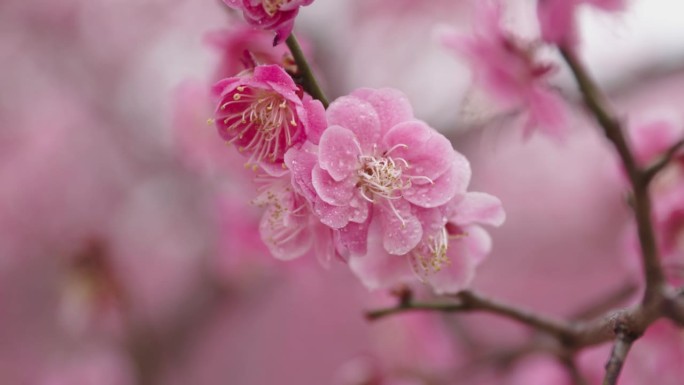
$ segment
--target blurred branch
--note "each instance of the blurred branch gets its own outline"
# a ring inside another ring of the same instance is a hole
[[[301,78],[302,88],[315,99],[319,100],[327,110],[329,103],[317,82],[312,70],[309,65],[303,52],[294,34],[290,34],[286,41],[287,46],[290,50],[297,65],[298,74]]]
[[[664,153],[661,158],[656,161],[651,165],[647,167],[644,171],[644,183],[650,183],[654,177],[668,165],[673,159],[677,153],[680,149],[684,148],[684,139],[682,139],[677,142]]]
[[[630,180],[634,196],[634,207],[641,250],[642,260],[646,281],[646,288],[643,300],[644,303],[655,301],[662,295],[662,286],[664,282],[664,274],[660,264],[651,215],[651,200],[649,194],[646,173],[639,168],[622,130],[621,123],[609,107],[605,97],[573,51],[560,46],[560,52],[570,68],[579,86],[584,103],[591,112],[603,130],[606,136],[614,145],[624,165]]]
[[[570,338],[575,334],[574,325],[548,317],[536,314],[528,310],[512,306],[476,293],[472,291],[463,291],[455,295],[458,300],[456,303],[426,303],[406,302],[400,303],[394,307],[370,311],[366,313],[366,317],[370,320],[376,320],[393,314],[411,311],[465,312],[479,311],[492,313],[500,315],[554,335],[561,339]]]
[[[611,354],[610,358],[606,365],[606,372],[602,385],[616,385],[618,378],[621,371],[628,353],[636,337],[631,335],[620,326],[616,332],[617,336]]]

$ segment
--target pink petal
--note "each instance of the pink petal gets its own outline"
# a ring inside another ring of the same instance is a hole
[[[313,169],[317,163],[317,156],[313,151],[315,149],[305,146],[300,149],[296,148],[291,148],[285,155],[285,163],[290,171],[292,176],[292,183],[296,190],[308,200],[310,201],[314,201],[316,197],[316,192],[312,180],[312,175]]]
[[[402,122],[408,121],[413,119],[413,110],[409,100],[402,92],[395,89],[387,88],[378,89],[362,88],[356,90],[350,94],[370,103],[377,113],[380,119],[381,133],[385,133],[398,124]]]
[[[372,290],[391,287],[399,284],[412,282],[415,278],[410,266],[405,256],[391,255],[386,252],[382,245],[382,240],[380,228],[376,224],[372,226],[368,240],[368,254],[358,257],[354,256],[349,259],[349,266],[352,271],[368,289]]]
[[[398,200],[388,202],[382,206],[377,206],[379,211],[381,225],[383,232],[383,245],[385,250],[389,253],[395,255],[402,255],[407,253],[412,249],[416,247],[422,238],[423,232],[420,221],[411,213],[410,206],[406,201]],[[390,204],[394,206],[395,210],[392,210]]]
[[[304,219],[295,223],[287,223],[281,219],[282,213],[276,213],[276,207],[270,206],[262,217],[259,227],[260,234],[265,243],[275,258],[283,260],[290,260],[301,256],[307,252],[312,246],[312,238],[305,225],[308,219]]]
[[[462,200],[453,206],[454,213],[450,216],[449,221],[461,226],[477,223],[485,225],[500,226],[505,220],[506,215],[503,209],[501,201],[497,198],[489,194],[477,192],[468,192]]]
[[[433,181],[435,183],[426,183],[422,184],[414,183],[410,188],[403,191],[402,194],[404,199],[418,206],[426,208],[431,208],[443,205],[458,195],[464,194],[468,185],[470,176],[469,167],[465,168],[454,161],[454,165],[443,174]]]
[[[309,98],[305,98],[303,103],[306,114],[305,130],[307,137],[307,139],[315,144],[319,143],[321,135],[327,126],[327,122],[324,108],[320,101]]]
[[[575,45],[577,38],[575,29],[575,16],[576,0],[539,0],[537,7],[537,16],[539,20],[542,37],[544,41],[555,44]]]
[[[317,165],[313,168],[312,177],[312,182],[317,195],[325,202],[332,205],[340,206],[344,206],[348,205],[353,197],[356,190],[354,178],[348,178],[339,182],[334,180],[327,171],[323,170]]]
[[[331,126],[325,131],[321,137],[319,148],[319,162],[321,168],[328,171],[331,177],[337,182],[349,177],[351,173],[359,167],[358,161],[359,151],[359,145],[352,131],[339,126]]]
[[[568,108],[563,98],[552,90],[536,86],[531,89],[528,95],[528,121],[525,129],[527,137],[531,133],[532,129],[537,128],[552,138],[561,141],[567,136],[569,129],[568,117],[569,115]]]
[[[370,220],[360,223],[351,222],[346,226],[338,230],[337,249],[343,257],[357,257],[367,255],[367,243]]]
[[[441,295],[456,293],[468,287],[474,278],[476,268],[491,250],[491,239],[486,231],[479,227],[475,226],[470,226],[465,229],[467,233],[466,237],[451,241],[449,247],[447,254],[451,263],[438,272],[433,273],[427,276],[427,279],[436,294]]]
[[[399,124],[389,131],[383,139],[382,145],[385,150],[393,149],[389,155],[395,159],[401,158],[407,161],[410,167],[405,173],[409,175],[425,177],[433,181],[456,163],[464,173],[463,180],[469,182],[470,176],[470,170],[467,160],[455,151],[448,139],[421,121],[411,121]],[[423,178],[412,181],[419,184],[430,183]]]
[[[380,137],[380,121],[378,115],[371,104],[367,102],[352,96],[344,96],[331,103],[326,112],[329,126],[337,125],[348,129],[353,132],[365,153],[372,149],[373,144],[377,143]]]

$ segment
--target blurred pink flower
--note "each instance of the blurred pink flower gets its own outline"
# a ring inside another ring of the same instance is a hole
[[[306,96],[302,99],[301,92],[292,79],[282,68],[276,65],[264,65],[255,67],[254,72],[245,75],[223,79],[214,86],[214,92],[219,96],[219,103],[216,112],[216,124],[221,135],[228,142],[236,145],[239,151],[249,155],[248,164],[258,165],[271,175],[278,176],[286,172],[283,161],[285,152],[293,146],[303,143],[309,131],[320,129],[312,126],[321,121],[316,115],[323,115],[323,107],[321,103]]]
[[[574,47],[577,43],[578,38],[576,28],[576,10],[579,5],[584,4],[590,4],[595,7],[612,12],[622,10],[626,4],[625,0],[539,0],[537,6],[537,14],[540,25],[541,33],[543,40],[549,43],[556,44],[569,48]]]
[[[254,201],[257,205],[265,206],[266,210],[262,217],[259,228],[261,237],[275,258],[289,260],[302,256],[312,249],[321,262],[326,265],[335,254],[331,229],[321,224],[311,211],[307,200],[293,189],[290,175],[286,175],[279,178],[265,178],[267,184],[262,186],[260,194]]]
[[[209,44],[217,49],[221,59],[216,72],[216,79],[234,76],[243,70],[266,64],[278,64],[287,68],[295,65],[287,47],[283,45],[273,46],[271,36],[267,31],[258,30],[243,24],[237,24],[229,29],[212,31],[205,35],[205,39]]]
[[[277,45],[284,40],[291,34],[294,24],[294,19],[299,11],[299,7],[311,4],[315,0],[224,0],[224,3],[230,7],[242,10],[245,18],[248,23],[261,29],[270,30],[275,31],[276,34],[273,41],[273,45]]]
[[[520,41],[502,26],[502,6],[498,1],[486,0],[477,3],[475,7],[475,29],[473,35],[462,35],[456,32],[445,32],[442,37],[443,44],[465,58],[472,68],[475,85],[482,88],[487,94],[492,96],[497,105],[506,112],[512,112],[521,109],[525,116],[524,129],[525,135],[529,136],[534,128],[539,129],[545,134],[557,140],[561,140],[566,136],[568,113],[566,104],[560,95],[546,84],[545,79],[555,68],[552,64],[539,62],[535,56],[536,48],[533,44]]]

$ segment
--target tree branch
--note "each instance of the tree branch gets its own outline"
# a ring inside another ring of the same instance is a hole
[[[614,385],[616,384],[628,353],[632,345],[636,338],[628,333],[620,327],[617,332],[617,337],[614,344],[609,361],[605,364],[606,372],[602,385]]]
[[[680,149],[684,148],[684,139],[682,139],[677,142],[671,147],[656,161],[651,165],[647,167],[644,171],[644,183],[650,183],[656,175],[666,167],[673,159],[677,153]]]
[[[479,311],[497,314],[556,336],[563,340],[571,338],[577,333],[572,324],[534,313],[528,310],[509,305],[476,293],[472,291],[463,291],[456,295],[458,302],[454,303],[420,303],[410,302],[400,303],[394,307],[370,311],[365,314],[368,320],[376,320],[389,315],[410,311],[466,312]]]
[[[294,34],[290,34],[286,41],[286,43],[297,65],[298,74],[301,78],[301,82],[303,89],[315,99],[319,100],[327,110],[329,103],[318,83]]]
[[[614,145],[624,165],[630,180],[634,195],[634,210],[636,219],[641,250],[642,260],[646,281],[646,288],[642,302],[647,303],[662,295],[662,287],[664,280],[664,275],[660,262],[651,217],[651,204],[646,173],[639,168],[622,131],[621,124],[606,102],[605,97],[573,51],[560,46],[560,52],[570,68],[577,82],[585,104],[602,128],[606,136]]]

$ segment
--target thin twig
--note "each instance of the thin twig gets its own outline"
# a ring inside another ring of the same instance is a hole
[[[602,385],[614,385],[616,384],[628,353],[635,339],[635,337],[622,330],[618,330],[617,335],[611,354],[610,358],[605,367],[606,371]]]
[[[562,339],[568,339],[573,337],[576,332],[572,324],[568,323],[545,316],[537,314],[531,311],[513,306],[484,296],[471,291],[464,291],[456,295],[459,301],[455,303],[401,303],[394,307],[370,311],[366,313],[366,317],[370,320],[376,320],[389,315],[410,311],[464,312],[478,311],[487,312],[500,315],[554,335]]]
[[[684,148],[684,139],[682,139],[677,142],[671,147],[656,161],[651,165],[647,167],[644,171],[644,183],[650,183],[656,175],[666,167],[673,159],[680,149]]]
[[[620,122],[605,102],[605,97],[573,51],[561,47],[560,52],[570,68],[578,84],[585,104],[603,129],[606,136],[615,146],[628,174],[634,194],[634,210],[636,219],[641,250],[642,260],[646,281],[646,288],[643,299],[644,303],[656,300],[661,294],[662,285],[664,281],[664,274],[659,259],[651,217],[651,200],[649,195],[647,179],[644,172],[639,168],[623,133]]]
[[[297,65],[298,74],[301,78],[302,86],[306,92],[310,94],[315,99],[319,100],[327,110],[329,103],[318,83],[294,34],[290,34],[286,41],[287,46],[290,50]]]

